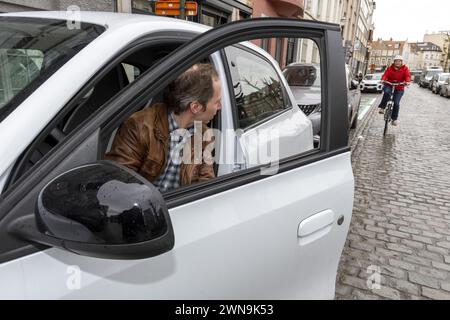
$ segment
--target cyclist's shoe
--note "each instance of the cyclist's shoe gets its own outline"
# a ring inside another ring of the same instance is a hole
[[[393,120],[392,123],[393,126],[398,126],[398,120]]]
[[[380,114],[384,114],[384,109],[382,108],[378,108],[378,113]]]

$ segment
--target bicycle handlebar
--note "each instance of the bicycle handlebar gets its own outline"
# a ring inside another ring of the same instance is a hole
[[[390,81],[383,80],[383,82],[388,84],[392,86],[399,86],[403,85],[403,86],[408,84],[408,82],[394,83],[388,82]]]

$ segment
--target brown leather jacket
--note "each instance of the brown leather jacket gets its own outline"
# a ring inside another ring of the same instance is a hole
[[[132,169],[140,174],[149,181],[153,183],[166,167],[167,154],[169,151],[169,138],[168,112],[165,104],[159,103],[151,107],[135,113],[128,119],[124,123],[119,130],[114,139],[111,150],[105,155],[105,159],[115,161]],[[213,166],[204,162],[202,157],[194,154],[194,137],[191,138],[191,164],[180,163],[180,185],[182,186],[211,179],[215,177]],[[202,155],[205,148],[212,140],[202,142]],[[203,125],[202,134],[209,128],[205,125]]]

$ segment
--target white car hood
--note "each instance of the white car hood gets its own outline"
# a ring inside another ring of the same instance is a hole
[[[376,85],[380,84],[380,80],[364,80],[363,79],[362,84],[374,85]]]

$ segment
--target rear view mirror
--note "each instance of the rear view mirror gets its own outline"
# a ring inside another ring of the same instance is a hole
[[[350,90],[356,90],[358,88],[359,82],[356,80],[352,80],[350,86]]]
[[[79,254],[101,258],[120,259],[136,259],[152,257],[171,250],[174,245],[174,236],[169,214],[162,196],[158,190],[150,183],[133,171],[123,166],[107,161],[102,161],[73,169],[55,178],[42,189],[37,199],[35,215],[26,217],[16,221],[13,229],[23,238],[46,245],[58,247]]]

